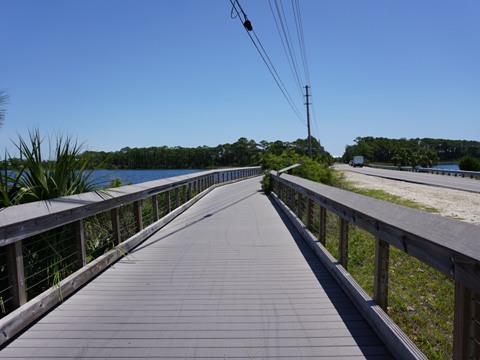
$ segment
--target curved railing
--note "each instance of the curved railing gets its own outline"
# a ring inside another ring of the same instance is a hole
[[[201,172],[100,191],[14,206],[0,209],[0,311],[4,317],[0,320],[0,346],[28,325],[101,272],[144,240],[190,206],[216,186],[259,175],[263,172],[259,166],[248,168],[226,169]]]
[[[300,231],[343,287],[391,349],[401,358],[478,359],[480,354],[480,227],[460,221],[435,215],[374,199],[285,174],[279,176],[272,174],[274,197],[285,209]]]

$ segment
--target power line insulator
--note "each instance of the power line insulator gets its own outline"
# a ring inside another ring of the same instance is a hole
[[[252,25],[250,21],[250,20],[247,19],[243,24],[245,28],[249,31],[252,31],[253,29]]]

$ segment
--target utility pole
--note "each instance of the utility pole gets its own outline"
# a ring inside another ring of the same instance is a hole
[[[309,86],[307,85],[305,86],[306,92],[306,96],[305,94],[306,100],[306,104],[305,102],[307,113],[307,118],[308,138],[308,145],[309,157],[312,158],[312,146],[311,137],[310,120],[310,116],[309,107],[310,103],[309,100],[309,96],[310,96],[308,92]]]

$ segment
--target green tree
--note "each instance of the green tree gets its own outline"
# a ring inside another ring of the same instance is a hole
[[[423,167],[430,167],[438,164],[438,157],[436,153],[433,149],[427,148],[425,148],[420,150],[416,153],[417,155],[417,163]]]

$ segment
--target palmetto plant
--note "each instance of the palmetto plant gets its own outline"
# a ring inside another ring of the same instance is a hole
[[[47,153],[48,159],[43,158],[46,149],[42,148],[43,141],[39,130],[30,132],[28,141],[19,136],[19,141],[16,145],[22,160],[22,166],[7,170],[7,159],[0,175],[0,207],[50,199],[87,192],[99,189],[100,179],[92,178],[93,170],[89,168],[88,158],[82,152],[82,145],[70,137],[58,136],[53,147],[51,142]],[[27,291],[28,298],[34,297],[51,286],[55,286],[60,280],[75,271],[78,265],[75,256],[76,250],[72,225],[66,225],[24,240],[23,245]]]
[[[5,115],[6,110],[4,108],[4,104],[5,106],[8,98],[8,96],[5,90],[1,90],[0,93],[0,127],[2,126],[4,121]]]
[[[24,160],[24,167],[20,170],[16,170],[18,179],[16,184],[17,188],[14,200],[15,203],[24,203],[77,194],[94,190],[98,188],[96,180],[92,178],[93,170],[88,169],[88,158],[82,154],[82,145],[70,137],[59,136],[56,140],[55,149],[50,149],[51,159],[43,160],[42,147],[43,140],[38,130],[30,133],[30,144],[20,137],[17,146],[21,156]]]
[[[7,153],[3,162],[3,167],[0,167],[0,209],[8,206],[13,205],[13,199],[18,188],[16,184],[20,183],[18,182],[21,175],[21,171],[16,173],[8,169],[8,163],[7,158],[8,154]]]

